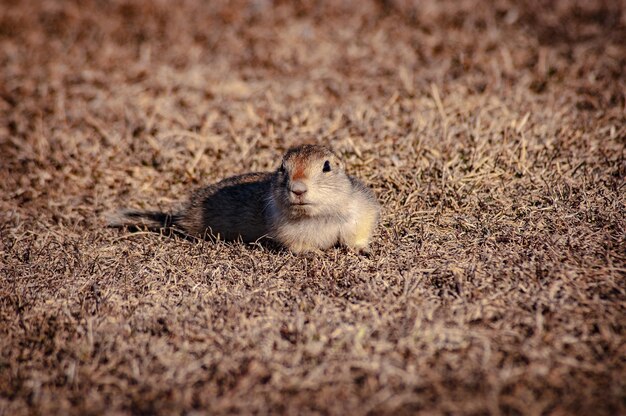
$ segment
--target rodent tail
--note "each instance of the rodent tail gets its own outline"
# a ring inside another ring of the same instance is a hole
[[[164,229],[169,229],[175,226],[179,219],[179,215],[155,211],[143,211],[124,209],[106,215],[107,226],[113,228],[120,228],[127,227],[136,230],[147,229],[151,231],[158,231]]]

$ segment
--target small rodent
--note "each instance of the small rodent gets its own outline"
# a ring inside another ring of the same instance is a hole
[[[285,154],[279,167],[273,172],[245,174],[228,178],[194,192],[181,212],[172,214],[150,211],[120,211],[108,222],[111,227],[124,227],[171,228],[193,236],[204,237],[211,235],[224,240],[254,242],[263,238],[271,238],[293,252],[298,253],[326,249],[338,243],[358,251],[368,251],[368,246],[379,217],[380,206],[371,190],[359,180],[345,173],[342,162],[328,147],[307,144],[290,148]]]

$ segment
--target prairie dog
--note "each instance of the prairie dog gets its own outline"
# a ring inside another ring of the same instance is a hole
[[[345,173],[343,163],[329,148],[318,145],[302,145],[288,149],[283,157],[280,166],[273,172],[245,174],[228,178],[192,193],[187,203],[181,211],[175,214],[147,211],[121,211],[108,224],[113,227],[134,226],[145,226],[151,228],[171,227],[193,236],[205,237],[211,235],[227,240],[241,240],[245,242],[253,242],[266,237],[274,240],[295,253],[323,250],[339,243],[358,251],[366,251],[379,218],[380,206],[371,190],[359,180]]]

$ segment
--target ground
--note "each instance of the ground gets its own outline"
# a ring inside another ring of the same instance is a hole
[[[0,414],[112,414],[277,413],[300,414],[626,414],[626,5],[624,1],[297,1],[67,1],[3,0],[0,9]],[[350,172],[365,181],[375,192],[384,210],[368,257],[338,247],[320,254],[301,256],[255,244],[194,242],[147,232],[132,233],[105,227],[104,214],[119,207],[175,209],[191,190],[233,174],[276,169],[282,151],[301,141],[329,144],[343,157]]]

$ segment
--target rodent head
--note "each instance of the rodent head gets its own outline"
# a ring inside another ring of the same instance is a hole
[[[319,145],[302,145],[289,149],[285,154],[280,165],[275,173],[272,188],[272,195],[274,200],[281,209],[285,210],[293,217],[333,215],[339,214],[345,207],[350,194],[351,184],[340,159],[329,148]]]

